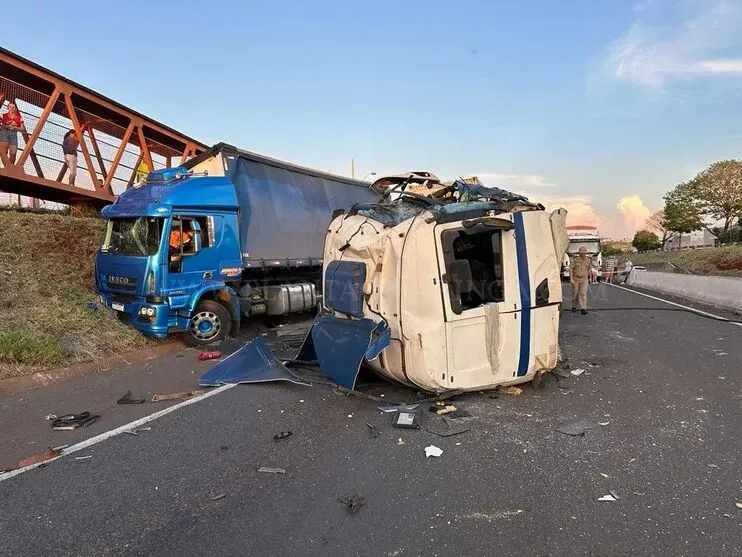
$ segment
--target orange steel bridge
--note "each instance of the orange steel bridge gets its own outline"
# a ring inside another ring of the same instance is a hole
[[[179,132],[71,80],[0,47],[0,105],[5,113],[8,101],[15,101],[25,123],[25,130],[18,134],[18,151],[15,164],[4,153],[0,154],[0,191],[32,198],[37,206],[39,200],[68,204],[86,203],[99,206],[109,203],[137,180],[137,169],[150,170],[176,165],[206,150],[207,146]],[[61,147],[64,134],[73,128],[80,139],[77,177],[73,186],[68,183],[68,170]]]

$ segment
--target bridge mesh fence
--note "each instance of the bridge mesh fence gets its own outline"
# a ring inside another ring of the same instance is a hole
[[[87,131],[83,136],[93,167],[92,177],[81,148],[78,149],[78,168],[75,186],[85,190],[100,190],[105,181],[105,173],[109,172],[126,131],[125,127],[73,106],[80,125],[92,124],[95,146]],[[24,163],[24,172],[29,175],[67,183],[69,178],[62,149],[62,143],[65,133],[74,128],[62,96],[44,124],[29,156]],[[24,121],[26,131],[18,134],[18,161],[38,123],[50,96],[0,76],[0,91],[6,95],[1,110],[6,113],[8,103],[14,100]],[[137,132],[134,130],[110,181],[114,194],[119,194],[126,189],[133,179],[141,154]],[[149,147],[154,170],[167,167],[167,156],[172,157],[172,163],[179,163],[181,153],[149,138],[145,137]],[[6,198],[0,197],[0,203],[16,203],[16,195],[4,194]],[[24,204],[31,204],[28,198]]]

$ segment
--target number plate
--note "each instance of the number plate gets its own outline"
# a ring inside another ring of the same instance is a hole
[[[124,309],[125,309],[123,304],[113,303],[112,304],[112,309],[118,311],[122,311],[123,313]]]

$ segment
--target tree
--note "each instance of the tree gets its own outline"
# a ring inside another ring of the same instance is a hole
[[[661,246],[659,238],[654,232],[643,230],[636,233],[632,242],[632,245],[640,252],[657,249]]]
[[[619,245],[617,245],[609,241],[603,240],[601,242],[601,250],[604,256],[607,257],[619,255],[623,253],[624,249]]]
[[[645,225],[645,230],[647,230],[656,233],[661,239],[661,244],[664,246],[668,239],[674,236],[674,231],[669,230],[665,225],[665,221],[664,210],[659,210],[650,215],[647,219]]]
[[[669,192],[664,196],[665,204],[663,213],[662,226],[669,231],[681,235],[680,239],[682,248],[682,234],[689,233],[702,228],[703,224],[701,209],[699,203],[695,197],[696,190],[691,182],[685,182],[677,185]]]
[[[716,221],[723,221],[723,232],[727,232],[732,221],[742,214],[742,160],[726,160],[713,163],[708,168],[697,175],[690,183],[691,192],[703,216],[711,217]]]

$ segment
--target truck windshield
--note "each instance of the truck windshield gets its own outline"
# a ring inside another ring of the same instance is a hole
[[[579,249],[582,247],[586,248],[588,254],[596,254],[601,251],[600,242],[596,240],[587,240],[579,241],[573,240],[568,243],[567,253],[571,255],[575,255],[579,253]]]
[[[159,248],[162,235],[164,219],[153,217],[139,217],[135,218],[124,218],[110,219],[107,223],[106,234],[102,248],[103,252],[121,255],[148,256],[156,254]]]

